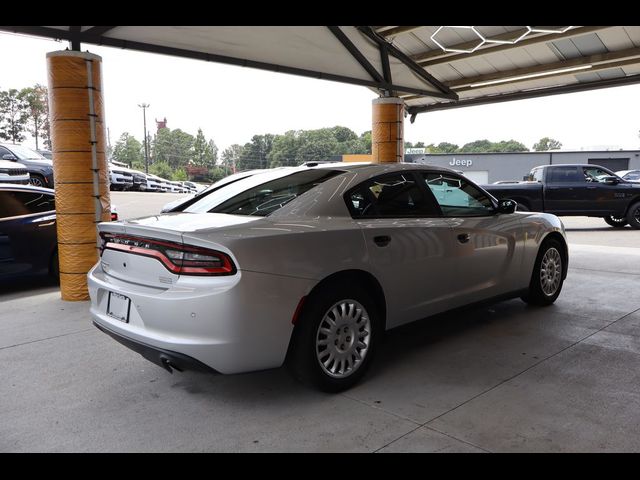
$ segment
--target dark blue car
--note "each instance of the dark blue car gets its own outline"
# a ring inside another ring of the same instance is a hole
[[[26,275],[48,273],[56,277],[58,276],[58,263],[54,190],[26,185],[6,184],[0,184],[0,280]]]

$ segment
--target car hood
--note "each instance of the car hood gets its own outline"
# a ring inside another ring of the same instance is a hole
[[[22,163],[25,165],[29,166],[46,167],[53,168],[53,164],[52,160],[30,159],[22,159],[18,161]]]

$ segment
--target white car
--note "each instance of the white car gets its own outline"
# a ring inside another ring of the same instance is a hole
[[[637,170],[626,170],[615,172],[616,174],[625,180],[633,182],[640,182],[640,170],[635,169]]]
[[[109,166],[110,178],[110,189],[113,190],[122,190],[122,191],[131,189],[134,185],[133,180],[133,172],[128,169],[110,164]]]
[[[568,252],[563,223],[552,214],[516,211],[517,202],[505,199],[499,201],[466,178],[448,169],[416,164],[357,165],[341,163],[267,171],[253,175],[211,191],[179,212],[97,225],[102,239],[101,258],[88,274],[91,316],[96,327],[169,371],[191,369],[229,374],[278,367],[286,363],[297,378],[327,391],[339,391],[350,387],[364,375],[379,345],[383,331],[451,309],[491,299],[519,297],[531,304],[548,305],[557,299],[567,274]]]
[[[0,160],[0,183],[26,184],[30,184],[30,174],[25,165],[17,162],[5,160]]]
[[[144,189],[144,191],[149,191],[153,192],[162,191],[162,182],[160,178],[152,174],[147,174],[146,177],[146,185]]]

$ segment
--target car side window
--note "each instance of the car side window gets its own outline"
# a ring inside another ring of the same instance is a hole
[[[547,184],[564,184],[569,183],[584,182],[584,175],[578,171],[578,167],[571,166],[565,167],[557,167],[553,166],[555,167],[550,168],[547,177]]]
[[[489,197],[476,187],[461,178],[443,173],[424,173],[422,174],[426,184],[433,194],[441,209],[444,216],[452,217],[483,216],[493,215],[495,211],[493,203]]]
[[[586,182],[604,183],[604,178],[611,175],[611,174],[605,171],[600,168],[594,167],[582,167],[585,179]]]
[[[0,160],[2,160],[5,154],[6,155],[13,155],[9,150],[4,147],[0,146]]]
[[[424,196],[412,173],[407,172],[381,176],[365,182],[348,194],[346,200],[353,217],[358,218],[420,217],[439,216],[438,206]]]
[[[0,193],[0,218],[4,218],[46,212],[55,210],[55,203],[53,195],[34,192],[6,191]]]
[[[543,180],[543,169],[539,168],[535,169],[533,169],[531,173],[531,180],[538,182],[542,182]]]

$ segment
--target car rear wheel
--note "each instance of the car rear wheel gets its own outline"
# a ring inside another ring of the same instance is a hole
[[[631,206],[627,214],[627,221],[632,228],[636,229],[640,229],[640,202],[637,202]]]
[[[561,291],[564,281],[563,277],[565,261],[562,254],[563,250],[561,243],[555,239],[549,239],[544,241],[540,248],[538,255],[535,262],[528,293],[522,296],[522,300],[529,304],[542,306],[554,303]]]
[[[626,217],[624,217],[606,216],[608,217],[604,217],[604,221],[609,225],[615,228],[622,228],[628,224]]]
[[[377,347],[381,330],[379,316],[374,301],[362,287],[341,282],[325,288],[308,298],[299,319],[293,334],[289,353],[287,357],[287,365],[296,379],[327,392],[338,392],[349,388],[359,381],[370,365]]]

